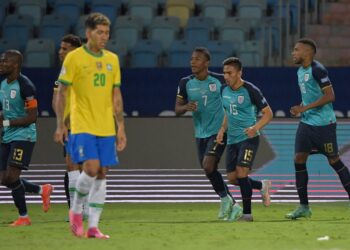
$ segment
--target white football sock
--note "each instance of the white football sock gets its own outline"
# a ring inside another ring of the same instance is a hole
[[[96,179],[92,188],[89,195],[89,215],[88,226],[89,228],[98,227],[98,225],[105,201],[106,193],[106,179]]]
[[[73,201],[74,199],[76,189],[76,185],[78,178],[80,174],[80,171],[78,170],[73,170],[75,171],[69,171],[68,174],[69,185],[68,183],[69,191],[70,201]]]
[[[84,201],[86,197],[89,193],[91,188],[93,185],[96,178],[97,177],[92,177],[88,176],[84,171],[79,175],[76,185],[76,193],[74,197],[71,209],[72,209],[73,213],[76,213],[81,214],[83,208],[82,208]]]

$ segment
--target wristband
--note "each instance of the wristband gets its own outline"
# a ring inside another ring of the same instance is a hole
[[[8,120],[3,120],[3,127],[7,127],[10,126],[10,121]]]

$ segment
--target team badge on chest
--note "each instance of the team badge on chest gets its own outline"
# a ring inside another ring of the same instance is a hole
[[[111,64],[107,64],[106,67],[108,71],[112,71],[112,65]]]
[[[240,105],[241,104],[244,102],[244,96],[238,96],[237,101]]]
[[[217,89],[217,88],[216,84],[209,84],[209,89],[211,92],[215,92]]]
[[[102,70],[102,63],[100,62],[96,62],[96,66],[98,70]]]
[[[16,90],[11,90],[10,93],[10,98],[13,99],[15,98],[17,93]]]
[[[305,74],[304,77],[304,81],[308,81],[309,79],[309,74]]]

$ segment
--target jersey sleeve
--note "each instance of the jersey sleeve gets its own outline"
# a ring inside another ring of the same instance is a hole
[[[76,68],[75,63],[74,56],[73,58],[72,53],[68,53],[64,61],[60,72],[59,77],[57,81],[58,82],[65,85],[72,85],[73,81],[73,76],[74,78]]]
[[[314,78],[318,83],[321,89],[323,89],[332,85],[328,76],[328,74],[327,70],[323,67],[319,65],[316,65],[312,67],[312,74]]]
[[[25,78],[21,78],[20,81],[20,88],[21,96],[23,99],[25,104],[25,108],[28,109],[33,108],[37,108],[38,104],[37,103],[36,90],[34,85],[29,79]]]
[[[267,102],[267,101],[260,90],[260,89],[255,86],[251,85],[246,85],[251,99],[252,104],[254,104],[257,108],[258,112],[259,111],[270,105]]]
[[[178,97],[187,101],[188,96],[187,95],[186,85],[188,81],[186,78],[182,78],[179,83],[178,89],[177,92],[177,97]]]
[[[118,56],[116,54],[116,66],[114,80],[113,85],[116,87],[120,87],[121,85],[121,74],[119,60]]]

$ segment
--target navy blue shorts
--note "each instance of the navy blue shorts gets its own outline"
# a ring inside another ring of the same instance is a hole
[[[239,166],[251,168],[253,164],[258,148],[260,139],[259,140],[259,136],[255,136],[257,137],[250,138],[235,144],[230,144],[227,146],[226,161],[226,168],[227,174],[236,170],[236,166]]]
[[[12,141],[14,142],[6,143],[2,143],[1,146],[0,161],[1,167],[0,165],[0,170],[5,171],[7,168],[7,166],[17,167],[21,169],[27,170],[29,167],[30,162],[35,143],[36,142],[22,141]]]
[[[205,155],[211,155],[216,156],[219,161],[224,151],[226,146],[227,136],[228,135],[224,134],[223,143],[224,144],[218,144],[216,141],[216,136],[218,135],[213,135],[207,138],[196,138],[196,141],[198,158],[200,162],[200,163],[202,167],[203,160]]]
[[[307,152],[308,153],[319,153],[323,154],[328,157],[334,156],[338,156],[338,147],[336,133],[336,123],[328,125],[322,126],[313,126],[300,122],[296,133],[295,144],[295,153]]]

